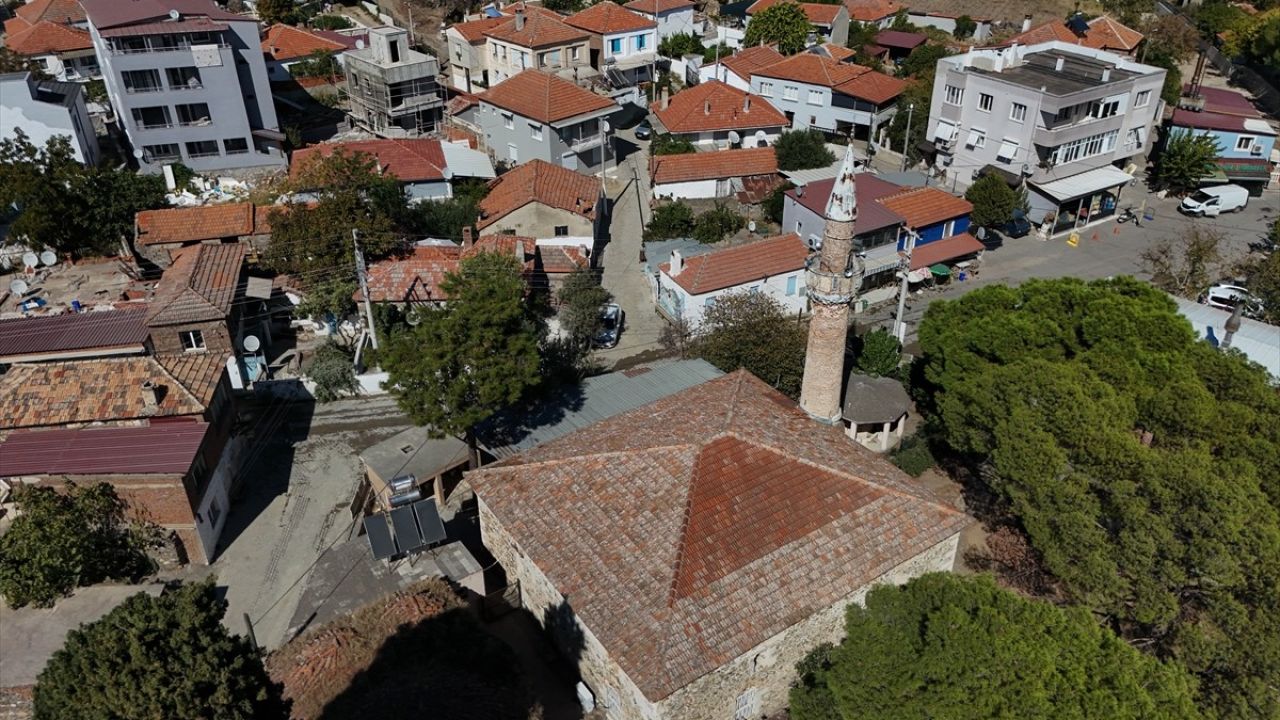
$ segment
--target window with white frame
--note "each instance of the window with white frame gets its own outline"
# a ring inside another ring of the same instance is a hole
[[[1237,138],[1235,149],[1237,151],[1246,152],[1250,151],[1255,143],[1256,137],[1242,135]]]
[[[1113,117],[1119,113],[1120,103],[1119,99],[1106,99],[1090,103],[1089,113],[1092,118],[1099,119]]]
[[[541,124],[529,123],[530,135],[533,140],[538,141],[543,141],[543,128]]]
[[[784,86],[783,91],[783,99],[794,101],[798,99],[798,88],[795,86]]]
[[[180,339],[185,352],[204,351],[206,347],[203,337],[202,331],[198,330],[180,331]]]
[[[949,220],[945,222],[943,230],[943,238],[952,237],[955,233],[955,220]]]
[[[773,83],[769,82],[761,82],[759,86],[759,95],[766,97],[771,97],[773,93]]]
[[[504,128],[509,129],[514,129],[514,117],[512,113],[503,112],[502,115]]]
[[[580,47],[576,46],[571,48],[571,52],[570,53],[572,61],[580,61]]]
[[[812,105],[823,105],[823,95],[821,91],[815,90],[809,90],[808,95],[808,103]]]
[[[1138,92],[1135,97],[1135,107],[1144,107],[1149,104],[1151,96],[1151,91],[1147,90],[1143,90]]]
[[[963,98],[963,89],[959,87],[947,84],[945,87],[945,102],[948,104],[957,106],[962,104]]]
[[[979,95],[978,110],[985,112],[989,112],[993,109],[994,99],[993,95],[985,93],[980,93]]]
[[[623,40],[620,38],[611,38],[609,41],[609,51],[611,55],[618,55],[622,53],[623,47]]]
[[[1019,147],[1019,142],[1015,139],[1006,137],[1002,139],[1001,144],[997,152],[997,159],[1002,162],[1007,164],[1014,161]]]
[[[1027,105],[1015,102],[1011,104],[1010,111],[1010,119],[1016,122],[1024,122],[1027,114]]]
[[[973,149],[981,149],[985,147],[986,137],[985,130],[977,128],[971,128],[966,139],[966,146]]]
[[[647,46],[647,35],[637,35],[634,39],[634,46],[636,51],[639,52],[646,50]]]
[[[1059,165],[1102,154],[1112,152],[1115,148],[1119,133],[1117,129],[1108,132],[1086,137],[1061,145],[1054,149],[1050,156],[1054,165]]]

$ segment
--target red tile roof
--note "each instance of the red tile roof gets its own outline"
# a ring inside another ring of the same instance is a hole
[[[262,52],[276,61],[286,61],[306,58],[315,52],[337,53],[349,49],[346,44],[320,36],[304,29],[284,24],[274,24],[267,28],[261,43]]]
[[[696,5],[692,0],[632,0],[623,6],[633,11],[652,15],[656,15],[662,13],[685,8],[691,8]]]
[[[584,245],[555,245],[541,244],[536,247],[540,266],[544,272],[553,274],[566,273],[589,266],[589,248]]]
[[[293,151],[290,167],[290,177],[295,179],[304,175],[311,164],[340,151],[351,154],[363,153],[372,156],[376,161],[383,175],[394,177],[403,182],[436,181],[444,180],[446,163],[440,141],[433,139],[375,139],[321,144]]]
[[[973,208],[971,202],[934,187],[922,187],[907,190],[880,198],[878,202],[904,219],[907,226],[918,229],[951,219],[969,214]]]
[[[43,21],[47,21],[59,24],[73,24],[86,22],[87,18],[85,11],[79,0],[31,0],[33,1],[19,6],[14,11],[16,16],[33,25]]]
[[[1123,25],[1107,16],[1101,16],[1088,22],[1089,30],[1083,35],[1078,35],[1067,26],[1067,20],[1053,20],[1032,28],[1004,41],[1002,46],[1016,42],[1023,45],[1027,45],[1055,41],[1080,45],[1089,48],[1130,52],[1143,40],[1143,35]]]
[[[565,44],[588,39],[588,33],[565,23],[563,17],[552,11],[536,6],[528,6],[523,9],[524,17],[523,29],[519,28],[519,17],[509,18],[506,22],[484,31],[483,35],[526,48],[538,48]],[[516,10],[508,8],[514,15]]]
[[[165,270],[155,288],[146,323],[152,327],[196,322],[224,320],[228,317],[238,285],[246,246],[237,244],[195,245],[177,251],[171,266]]]
[[[926,43],[928,39],[924,34],[891,30],[885,30],[876,34],[875,42],[881,46],[903,50],[911,50]]]
[[[92,41],[88,32],[50,21],[42,20],[30,26],[7,35],[4,42],[6,48],[19,55],[32,56],[92,49]]]
[[[146,307],[139,305],[131,308],[109,311],[95,311],[48,316],[0,320],[0,360],[17,356],[33,356],[45,354],[138,347],[147,341],[149,334],[145,321]]]
[[[773,64],[753,71],[754,75],[795,81],[832,88],[849,81],[861,75],[872,71],[868,68],[856,65],[843,63],[814,53],[800,53]]]
[[[879,198],[900,192],[902,187],[883,180],[870,173],[857,173],[855,177],[855,197],[858,210],[853,232],[858,235],[905,222],[903,218],[877,202]],[[809,182],[801,188],[788,189],[785,194],[803,206],[821,217],[825,215],[827,203],[835,183],[835,178]]]
[[[847,438],[842,427],[816,424],[791,401],[744,371],[738,371],[584,428],[467,476],[482,503],[559,592],[570,598],[575,614],[650,701],[658,702],[814,614],[847,602],[847,597],[892,569],[958,534],[970,520],[884,460]]]
[[[917,246],[911,253],[911,269],[915,270],[925,268],[937,263],[942,263],[950,260],[982,251],[984,247],[981,242],[967,233],[956,235]]]
[[[827,42],[820,46],[831,58],[839,62],[843,62],[855,56],[856,52],[849,48],[833,43]]]
[[[135,244],[141,246],[172,243],[187,243],[245,236],[254,234],[254,222],[255,207],[253,203],[243,202],[180,208],[170,208],[140,211],[135,216],[136,231]]]
[[[902,7],[892,0],[844,0],[844,4],[849,12],[851,20],[862,22],[874,22],[895,15]]]
[[[702,180],[777,174],[778,170],[776,156],[772,147],[767,147],[658,156],[651,158],[651,176],[653,184],[662,184]]]
[[[599,180],[536,158],[520,165],[490,182],[488,195],[480,202],[481,218],[476,225],[482,229],[492,225],[508,214],[532,202],[579,214],[594,221],[596,207],[601,191]]]
[[[830,25],[834,23],[839,13],[840,5],[823,3],[796,2],[804,13],[811,24],[819,25]],[[746,9],[747,15],[753,15],[781,2],[795,2],[795,0],[758,0]]]
[[[611,99],[582,88],[552,74],[531,69],[523,71],[479,95],[480,100],[530,119],[550,124],[582,115],[618,108],[618,104]]]
[[[480,237],[469,249],[454,245],[427,245],[415,246],[410,254],[404,257],[382,260],[370,266],[367,281],[371,302],[431,302],[447,300],[447,295],[440,287],[447,274],[456,273],[462,260],[483,252],[491,252],[518,256],[527,272],[534,268],[535,241],[530,238],[505,235]],[[358,291],[354,297],[360,298]]]
[[[1219,88],[1201,87],[1198,92],[1200,96],[1204,101],[1204,111],[1206,112],[1254,118],[1258,118],[1262,116],[1247,96],[1237,91]],[[1188,84],[1183,86],[1183,94],[1191,94],[1191,86]]]
[[[653,114],[669,132],[679,134],[731,130],[748,131],[764,128],[781,128],[789,125],[788,119],[767,100],[738,89],[717,80],[711,80],[685,89],[670,98],[668,107],[654,109]]]
[[[789,233],[684,259],[682,271],[671,278],[692,296],[734,287],[798,270],[803,268],[810,251],[804,241],[795,233]],[[660,264],[659,269],[670,277],[670,262]]]
[[[730,56],[719,59],[720,63],[726,68],[745,80],[749,82],[752,75],[762,68],[773,65],[784,60],[783,56],[772,46],[763,45],[742,49]]]
[[[502,16],[455,23],[449,28],[456,31],[471,44],[478,44],[485,42],[485,32],[511,21],[511,16],[504,15]]]
[[[652,19],[630,11],[610,0],[603,0],[570,16],[564,21],[568,24],[601,35],[636,31],[656,28],[656,22]]]
[[[863,99],[878,105],[883,104],[901,95],[906,90],[906,82],[900,79],[879,72],[871,71],[862,74],[850,81],[836,87],[834,91],[853,97]]]
[[[190,468],[210,426],[204,422],[177,422],[150,426],[43,430],[12,432],[0,445],[0,477],[39,475],[185,474]]]

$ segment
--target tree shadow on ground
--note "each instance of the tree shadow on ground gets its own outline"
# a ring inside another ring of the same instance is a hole
[[[511,446],[526,440],[543,430],[561,422],[571,413],[581,410],[586,399],[581,384],[574,382],[562,382],[550,385],[519,405],[500,412],[477,427],[476,433],[484,445],[491,448]]]

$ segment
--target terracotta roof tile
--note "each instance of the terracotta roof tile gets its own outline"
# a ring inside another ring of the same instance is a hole
[[[657,156],[651,159],[651,177],[654,184],[663,184],[701,180],[776,174],[778,170],[776,156],[772,147],[756,148]]]
[[[650,15],[654,15],[684,8],[692,8],[696,4],[691,0],[632,0],[623,6],[635,12],[644,13]]]
[[[171,266],[165,270],[155,289],[146,323],[151,327],[195,322],[223,320],[228,316],[239,282],[240,273],[247,247],[238,244],[196,245],[177,251]]]
[[[71,24],[82,23],[87,20],[87,16],[79,0],[33,0],[31,2],[18,6],[14,12],[16,16],[33,25],[41,21],[47,21],[59,24]]]
[[[972,255],[985,249],[982,243],[966,232],[956,235],[917,246],[911,253],[911,270],[926,268],[937,263],[942,263],[966,255]]]
[[[291,161],[290,177],[295,179],[305,174],[311,164],[340,151],[352,154],[363,153],[372,156],[376,161],[383,174],[407,182],[444,180],[446,163],[439,139],[374,139],[320,144],[294,151]]]
[[[532,202],[580,214],[586,218],[594,220],[597,201],[601,192],[599,180],[536,158],[520,165],[490,182],[488,195],[480,202],[481,218],[478,223],[479,229],[491,226],[507,214]]]
[[[875,22],[894,15],[901,9],[900,5],[892,0],[844,0],[844,4],[849,12],[851,20],[862,22]]]
[[[527,6],[522,9],[524,16],[523,29],[519,28],[519,17],[513,17],[502,23],[482,32],[486,36],[526,48],[538,48],[566,44],[587,39],[589,34],[564,22],[563,16],[537,6]],[[516,10],[508,8],[514,15]]]
[[[603,0],[569,17],[564,21],[570,25],[601,35],[657,28],[654,19],[637,14],[610,0]]]
[[[28,56],[92,49],[92,42],[89,32],[46,20],[42,20],[30,26],[6,36],[4,44],[10,50],[19,55]]]
[[[4,30],[5,34],[11,36],[28,28],[32,27],[32,23],[15,16],[4,21]]]
[[[581,115],[620,107],[611,99],[579,87],[568,81],[546,72],[530,69],[521,72],[479,95],[480,100],[530,119],[546,123],[554,123]]]
[[[465,40],[472,44],[484,43],[486,31],[493,29],[510,21],[510,16],[505,15],[497,17],[481,19],[451,24],[450,29],[457,31]]]
[[[142,246],[171,243],[187,243],[252,235],[254,228],[254,204],[247,202],[180,208],[170,208],[141,211],[135,217],[136,229],[135,244]]]
[[[911,50],[926,43],[928,39],[924,34],[891,30],[885,30],[876,34],[875,41],[880,46],[905,50]]]
[[[810,23],[817,25],[830,25],[835,22],[841,6],[836,4],[798,2],[799,7],[803,11]],[[753,15],[781,2],[795,2],[795,0],[758,0],[746,9],[747,15]]]
[[[682,271],[672,279],[693,296],[729,288],[794,271],[803,267],[810,250],[797,234],[789,233],[684,259]],[[670,262],[660,264],[659,269],[670,277]]]
[[[1024,45],[1055,41],[1081,45],[1089,48],[1130,52],[1139,45],[1145,36],[1105,15],[1088,21],[1089,30],[1083,35],[1078,35],[1069,28],[1065,20],[1053,20],[1032,28],[1005,41],[1002,46],[1015,42]]]
[[[746,372],[741,370],[584,428],[467,476],[482,502],[558,590],[572,600],[574,612],[651,702],[659,701],[815,613],[839,603],[892,568],[950,538],[970,520],[888,463],[847,438],[842,428],[815,424],[792,402]]]
[[[833,43],[827,42],[820,46],[830,57],[838,62],[844,62],[856,56],[856,52],[849,48]]]
[[[201,414],[207,406],[154,357],[131,357],[14,365],[0,379],[0,394],[7,400],[0,404],[0,428],[5,429]],[[141,385],[149,380],[159,389],[159,404],[153,411],[146,407]],[[215,358],[221,373],[225,358]]]
[[[534,269],[535,240],[529,238],[505,235],[480,237],[469,249],[454,245],[416,245],[410,254],[401,258],[390,258],[370,265],[367,280],[371,302],[430,302],[447,300],[447,294],[439,287],[447,274],[457,272],[461,261],[483,252],[489,252],[516,255],[528,272]]]
[[[730,130],[749,131],[764,128],[776,128],[789,126],[787,118],[766,99],[728,85],[718,80],[711,80],[685,89],[670,98],[668,108],[655,108],[652,113],[670,133],[692,133]]]
[[[211,404],[213,397],[226,370],[226,357],[212,353],[190,353],[157,355],[155,359],[202,405],[207,407]]]
[[[274,24],[267,28],[261,43],[262,52],[276,61],[285,61],[306,58],[315,52],[328,52],[333,53],[342,52],[349,48],[346,44],[320,36],[301,28],[283,24]]]
[[[589,249],[584,245],[560,245],[538,244],[537,249],[538,259],[543,271],[547,273],[556,274],[572,272],[577,269],[589,266]]]
[[[769,67],[786,59],[772,46],[763,45],[742,49],[730,56],[721,59],[720,63],[726,68],[745,80],[749,81],[752,75],[762,68]]]
[[[853,97],[863,99],[878,105],[883,104],[901,95],[906,90],[906,82],[900,79],[879,72],[871,71],[862,74],[847,82],[836,87],[835,91]]]
[[[973,208],[971,202],[934,187],[921,187],[882,197],[877,202],[903,218],[908,226],[917,229],[969,214]]]
[[[767,77],[790,80],[832,88],[849,81],[861,75],[872,71],[866,67],[838,62],[830,58],[812,53],[800,53],[768,66],[754,70],[752,74]]]

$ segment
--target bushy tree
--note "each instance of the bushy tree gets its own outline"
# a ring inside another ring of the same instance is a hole
[[[389,374],[388,385],[402,410],[418,425],[425,426],[436,436],[464,435],[475,450],[474,427],[500,410],[515,403],[539,381],[539,324],[525,298],[526,290],[519,262],[514,257],[495,253],[481,253],[463,260],[457,273],[447,274],[440,287],[447,301],[443,307],[418,309],[418,325],[391,338],[382,364]]]
[[[1247,60],[1263,68],[1280,69],[1280,8],[1275,8],[1264,13],[1254,19],[1243,33],[1240,42],[1241,51]]]
[[[901,77],[928,77],[931,81],[935,74],[937,62],[941,59],[949,56],[953,53],[943,45],[927,43],[916,48],[898,65],[897,74]]]
[[[895,374],[901,361],[901,343],[887,330],[881,328],[866,333],[858,339],[855,365],[860,372],[873,376],[889,376]]]
[[[306,372],[307,376],[315,383],[314,395],[317,401],[323,403],[330,402],[357,393],[360,385],[356,379],[352,356],[345,350],[331,341],[320,346],[315,352]]]
[[[972,203],[973,209],[970,215],[971,222],[978,227],[1000,227],[1012,218],[1014,210],[1021,207],[1021,197],[1003,179],[994,173],[981,175],[965,192],[965,199]]]
[[[695,54],[701,55],[706,49],[699,38],[689,33],[678,33],[668,36],[661,41],[658,46],[659,54],[668,58],[681,58],[686,55]]]
[[[933,77],[931,72],[928,76],[909,79],[903,93],[897,101],[897,111],[890,122],[887,137],[890,149],[897,152],[906,152],[910,164],[921,160],[920,144],[925,138],[928,122],[928,116],[931,100]]]
[[[821,132],[813,129],[783,131],[774,146],[779,170],[789,171],[825,167],[835,162],[835,156],[826,148],[825,138]]]
[[[780,225],[782,223],[785,209],[786,192],[796,186],[788,180],[775,188],[765,199],[761,205],[764,214],[773,222]]]
[[[963,40],[972,37],[977,29],[977,23],[968,15],[962,15],[955,19],[955,24],[952,35],[957,39]]]
[[[650,146],[650,155],[655,156],[686,154],[696,152],[695,146],[685,137],[679,137],[666,133],[660,133],[653,136]]]
[[[812,26],[804,12],[797,3],[786,2],[775,4],[753,15],[745,33],[743,45],[747,47],[765,44],[776,44],[778,52],[784,55],[791,55],[799,52],[805,48]]]
[[[1255,258],[1245,262],[1242,268],[1242,273],[1251,294],[1260,301],[1263,319],[1273,324],[1280,325],[1280,252],[1274,251],[1264,257]],[[1280,243],[1280,219],[1272,225],[1271,235],[1273,243]]]
[[[165,206],[163,179],[157,176],[139,175],[127,170],[87,167],[75,159],[67,136],[52,137],[43,148],[35,146],[19,126],[11,137],[0,141],[0,208],[18,207],[22,210],[9,229],[9,236],[37,247],[46,246],[56,251],[81,256],[110,255],[119,251],[123,240],[132,237],[136,212]]]
[[[1025,534],[1062,596],[1086,607],[1125,638],[1161,657],[1177,657],[1199,678],[1198,702],[1216,716],[1259,720],[1280,714],[1280,531],[1280,400],[1263,369],[1203,342],[1165,294],[1130,277],[1107,281],[1033,280],[1014,288],[993,285],[929,307],[920,329],[923,408],[951,450],[981,470],[970,477]]]
[[[318,49],[311,52],[306,59],[296,63],[290,68],[290,74],[297,77],[312,77],[329,78],[338,76],[342,74],[342,70],[336,59],[334,53]]]
[[[1189,130],[1173,130],[1168,137],[1166,144],[1159,156],[1155,179],[1161,187],[1176,193],[1188,192],[1198,187],[1200,180],[1212,172],[1219,150],[1216,139],[1212,136],[1199,134]]]
[[[706,311],[702,325],[690,351],[693,356],[701,357],[725,372],[744,368],[782,392],[794,398],[799,397],[807,340],[807,328],[797,317],[789,316],[778,301],[761,293],[729,293],[718,298],[715,304]]]
[[[386,256],[401,246],[400,231],[408,215],[407,198],[397,179],[380,173],[375,159],[369,154],[338,149],[331,156],[311,161],[291,184],[293,189],[312,193],[316,198],[314,203],[299,202],[273,208],[269,214],[273,240],[264,252],[263,261],[271,269],[296,275],[306,285],[339,269],[354,267],[353,228],[357,230],[361,247],[368,261]]]
[[[714,63],[730,56],[736,52],[735,48],[722,43],[721,44],[709,46],[703,52],[703,60],[704,64]]]
[[[246,639],[229,634],[221,622],[228,603],[219,599],[213,578],[198,583],[185,585],[156,597],[139,592],[97,621],[70,631],[64,647],[55,653],[39,676],[34,691],[34,717],[38,720],[69,718],[217,718],[226,720],[287,719],[287,708],[280,697],[280,688],[269,681],[259,654]]]
[[[17,485],[15,499],[20,513],[0,540],[0,594],[11,607],[21,607],[29,604],[46,607],[80,586],[90,585],[109,579],[136,580],[151,570],[152,565],[145,553],[145,534],[131,526],[125,518],[127,506],[110,484],[78,485],[69,482],[64,493],[47,486]]]
[[[744,227],[745,221],[744,217],[718,202],[714,208],[700,214],[695,221],[692,235],[698,242],[706,244],[718,242],[735,233]]]
[[[310,19],[310,26],[319,30],[340,30],[353,28],[354,24],[347,18],[341,15],[329,14],[322,14]]]
[[[1196,299],[1225,268],[1220,247],[1225,235],[1211,227],[1197,224],[1189,226],[1175,237],[1163,236],[1139,254],[1144,271],[1150,275],[1152,284],[1166,292],[1189,299]]]
[[[581,267],[570,274],[560,289],[557,298],[560,304],[558,317],[571,342],[583,351],[589,348],[592,341],[600,332],[602,328],[601,307],[612,300],[612,294],[600,285],[599,271],[586,267]]]
[[[297,11],[293,0],[258,0],[256,7],[258,17],[265,26],[279,23],[292,24],[297,18]]]
[[[1143,656],[1079,609],[1064,610],[1042,601],[1029,600],[997,587],[988,576],[968,577],[933,572],[900,586],[882,585],[870,590],[864,607],[852,604],[847,610],[845,639],[837,646],[822,646],[800,666],[800,683],[792,690],[790,713],[795,720],[903,720],[919,718],[1057,720],[1099,718],[1143,720],[1153,718],[1194,720],[1201,717],[1192,700],[1194,683],[1182,667]]]
[[[649,223],[646,227],[644,233],[644,239],[648,241],[683,238],[690,236],[694,223],[694,215],[692,209],[686,204],[678,201],[658,206],[654,210]]]
[[[475,224],[480,215],[479,205],[488,193],[488,184],[478,179],[458,179],[453,182],[453,194],[451,198],[417,203],[409,206],[405,228],[417,235],[459,240],[464,227],[470,226],[475,232]]]

